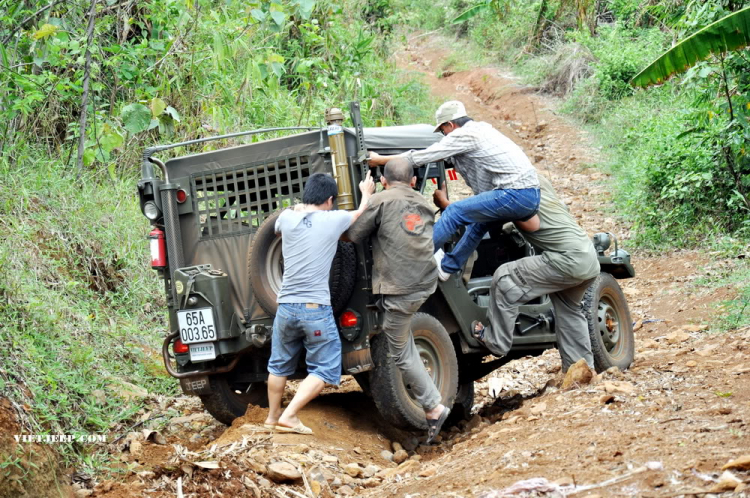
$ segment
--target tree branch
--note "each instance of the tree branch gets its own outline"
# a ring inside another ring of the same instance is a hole
[[[85,54],[85,62],[84,71],[83,90],[81,106],[81,113],[79,125],[79,139],[77,159],[77,180],[80,176],[83,169],[83,157],[85,145],[86,124],[91,65],[91,46],[93,41],[94,25],[96,14],[96,0],[91,0],[89,15],[89,21],[87,31],[87,44]]]

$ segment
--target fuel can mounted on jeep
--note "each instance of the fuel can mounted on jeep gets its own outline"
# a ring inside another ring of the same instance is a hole
[[[274,232],[274,222],[282,210],[301,200],[307,178],[317,172],[330,173],[338,184],[337,209],[355,209],[361,196],[355,187],[366,173],[368,149],[386,155],[427,147],[442,138],[428,125],[363,128],[358,103],[350,104],[352,127],[344,127],[344,114],[337,108],[326,111],[326,126],[262,129],[149,148],[144,152],[138,189],[141,209],[152,225],[149,237],[152,266],[163,280],[170,326],[161,350],[167,372],[179,380],[184,393],[199,396],[208,412],[225,424],[244,414],[249,404],[267,405],[266,381],[272,328],[283,271],[280,239]],[[421,357],[447,405],[453,405],[455,416],[468,416],[473,402],[473,382],[512,359],[555,347],[554,316],[550,299],[546,295],[522,306],[511,351],[503,358],[484,362],[489,352],[471,336],[470,322],[485,319],[492,273],[502,264],[534,253],[518,231],[493,230],[478,248],[476,261],[464,268],[463,274],[445,281],[412,319],[412,332]],[[371,244],[339,243],[330,274],[331,301],[342,341],[342,374],[353,375],[364,391],[372,396],[381,415],[390,423],[403,428],[426,429],[424,414],[388,354],[386,341],[379,334],[382,317],[371,285]],[[632,363],[634,343],[629,311],[616,279],[634,277],[629,254],[618,247],[613,235],[602,232],[594,239],[603,273],[587,292],[585,303],[597,370],[615,365],[625,369]],[[176,148],[247,136],[292,132],[285,136],[161,161],[155,155]],[[446,164],[442,161],[415,168],[416,190],[425,193],[446,181]],[[295,378],[304,378],[307,369],[302,357]],[[615,250],[606,253],[614,241]]]

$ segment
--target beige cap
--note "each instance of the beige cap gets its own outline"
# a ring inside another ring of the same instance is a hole
[[[435,115],[437,125],[434,132],[440,132],[440,126],[445,123],[452,120],[467,116],[466,109],[462,102],[458,101],[447,101],[438,108]]]

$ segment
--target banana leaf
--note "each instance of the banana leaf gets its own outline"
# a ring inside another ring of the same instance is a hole
[[[469,8],[462,13],[451,21],[451,24],[458,24],[464,22],[480,13],[483,10],[490,8],[490,2],[485,3],[476,5]]]
[[[723,18],[705,27],[677,44],[632,78],[630,85],[644,87],[654,84],[661,84],[672,75],[686,71],[690,67],[711,55],[740,49],[750,44],[750,7],[746,7]]]

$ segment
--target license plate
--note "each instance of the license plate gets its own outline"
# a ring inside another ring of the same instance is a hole
[[[199,343],[197,344],[189,344],[190,361],[195,362],[208,361],[216,358],[214,343]]]
[[[211,308],[203,308],[201,309],[178,311],[177,316],[181,340],[184,344],[188,344],[212,341],[217,340],[217,335],[214,323],[213,313]]]

